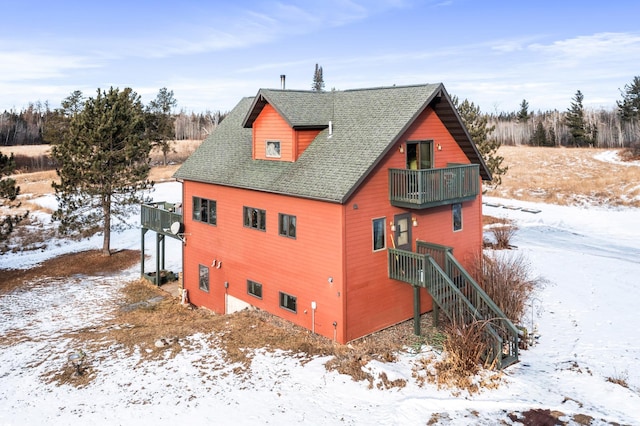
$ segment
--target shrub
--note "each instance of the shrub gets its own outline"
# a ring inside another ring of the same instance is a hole
[[[507,249],[511,248],[511,240],[517,230],[517,226],[507,225],[505,226],[495,226],[489,229],[493,235],[495,240],[495,244],[493,248],[498,249]]]
[[[534,291],[542,287],[545,282],[544,278],[531,276],[530,264],[522,254],[500,253],[494,252],[490,254],[484,254],[476,260],[474,274],[477,278],[480,285],[487,294],[513,323],[519,323],[524,313],[527,303]]]
[[[469,324],[452,322],[446,326],[445,333],[446,337],[443,343],[443,347],[445,356],[434,362],[424,359],[414,368],[414,375],[420,384],[426,381],[436,384],[440,387],[453,388],[467,391],[471,394],[479,392],[481,388],[494,388],[498,386],[500,379],[500,374],[480,374],[483,367],[488,370],[494,366],[485,364],[482,357],[487,353],[488,345],[484,329],[489,321],[475,321]]]

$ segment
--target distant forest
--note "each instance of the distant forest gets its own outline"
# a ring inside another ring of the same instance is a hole
[[[523,100],[518,111],[490,114],[480,113],[482,122],[486,119],[487,138],[495,141],[500,145],[563,146],[584,146],[610,148],[640,147],[640,76],[636,76],[621,92],[621,99],[616,102],[617,108],[607,109],[588,109],[583,106],[584,95],[578,89],[566,111],[530,111],[528,102]],[[54,142],[46,140],[47,126],[55,127],[56,115],[62,112],[68,117],[70,111],[51,110],[48,105],[38,102],[21,111],[4,111],[0,116],[0,145],[15,145],[46,144]],[[222,112],[188,113],[183,110],[177,114],[171,114],[169,107],[176,104],[172,93],[164,89],[160,90],[155,106],[165,103],[165,111],[173,124],[173,140],[203,139],[216,128],[227,114]],[[68,106],[72,106],[81,99],[81,92],[76,92],[64,100]],[[313,83],[318,87],[318,65]],[[167,133],[164,137],[169,137],[170,127]],[[320,85],[316,90],[322,90]],[[322,71],[320,66],[320,80]]]
[[[55,111],[51,109],[47,103],[35,102],[22,111],[5,111],[0,114],[0,146],[48,144],[52,142],[44,137],[47,124],[55,121]],[[224,118],[226,114],[219,111],[213,112],[208,111],[203,113],[189,113],[183,110],[176,114],[172,114],[175,140],[201,140],[211,133]]]
[[[629,147],[640,140],[640,126],[637,120],[627,121],[622,120],[617,110],[593,110],[585,109],[584,118],[588,130],[589,139],[579,141],[575,139],[567,122],[567,112],[558,111],[532,112],[526,118],[518,117],[518,113],[505,113],[488,115],[488,124],[496,127],[489,137],[497,139],[503,145],[558,146],[589,146],[605,148],[618,148]]]

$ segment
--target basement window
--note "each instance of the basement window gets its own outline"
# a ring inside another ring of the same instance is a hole
[[[244,206],[243,208],[244,222],[244,226],[247,227],[259,230],[266,231],[266,211],[264,210]]]
[[[247,280],[247,290],[248,294],[260,299],[262,299],[262,284],[249,280]]]
[[[462,204],[460,203],[454,203],[456,204],[452,204],[452,214],[453,230],[454,232],[462,230]]]
[[[279,303],[280,307],[286,310],[288,310],[292,312],[297,313],[297,297],[287,294],[288,293],[279,292]]]
[[[206,292],[209,292],[209,269],[207,266],[203,265],[199,265],[199,289]]]

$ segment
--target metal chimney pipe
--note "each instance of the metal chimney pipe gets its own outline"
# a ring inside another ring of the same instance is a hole
[[[280,74],[281,85],[281,89],[284,90],[285,90],[285,85],[286,75],[282,74],[281,76]]]

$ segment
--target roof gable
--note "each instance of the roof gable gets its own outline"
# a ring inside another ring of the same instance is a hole
[[[261,89],[255,98],[243,98],[220,125],[183,164],[173,177],[180,179],[191,180],[341,203],[345,202],[414,121],[428,106],[432,106],[472,163],[480,164],[482,178],[490,179],[489,173],[442,84],[421,85],[325,92],[275,90]],[[271,104],[292,128],[319,128],[323,129],[295,162],[279,162],[252,159],[252,124],[266,103]],[[328,127],[330,120],[332,124],[331,135]]]

